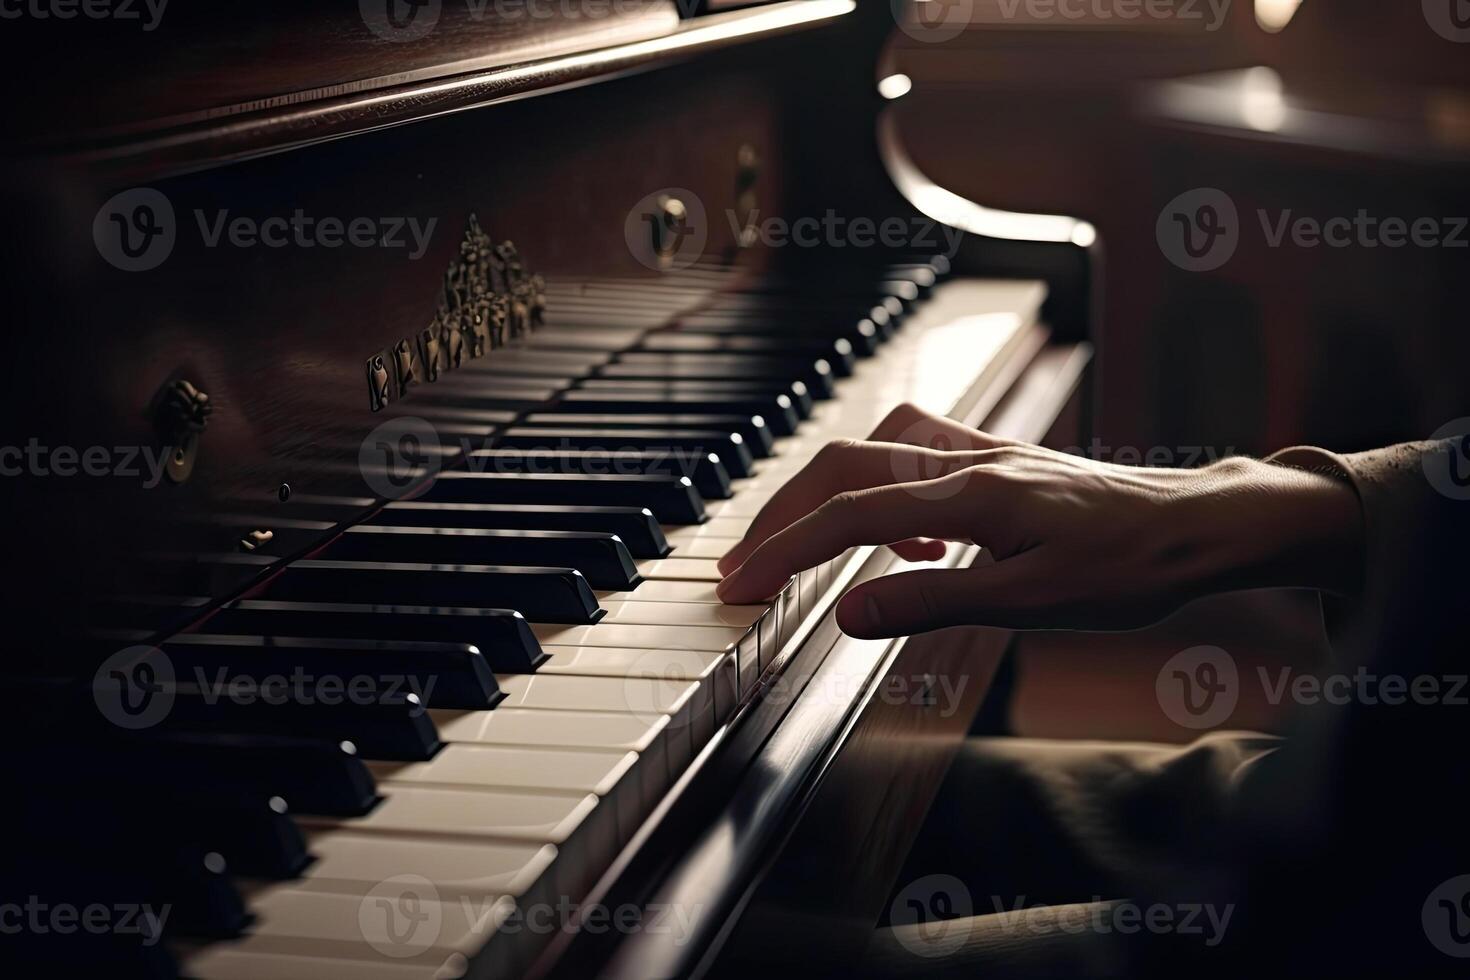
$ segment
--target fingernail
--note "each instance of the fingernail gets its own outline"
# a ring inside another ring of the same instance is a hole
[[[871,595],[864,597],[864,609],[868,623],[872,628],[876,629],[881,626],[881,617],[879,607],[875,597]]]
[[[716,586],[716,596],[722,600],[726,599],[734,583],[739,579],[739,568],[722,579]]]
[[[717,560],[717,569],[723,574],[728,574],[738,568],[740,564],[736,557],[740,547],[738,543]]]

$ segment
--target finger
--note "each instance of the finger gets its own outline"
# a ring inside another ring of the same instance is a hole
[[[937,561],[943,558],[947,551],[946,543],[941,540],[926,538],[912,538],[890,544],[889,548],[900,557],[909,562]]]
[[[957,625],[979,625],[1020,628],[1034,625],[1044,608],[1046,575],[1044,558],[1038,549],[989,565],[958,569],[925,569],[896,573],[865,582],[848,591],[839,602],[836,613],[839,627],[850,636],[867,639],[904,636]]]
[[[776,593],[793,574],[833,558],[858,544],[883,545],[915,537],[956,538],[977,533],[969,513],[977,508],[955,506],[954,499],[973,475],[967,470],[919,484],[902,484],[839,494],[760,544],[738,568],[724,578],[717,588],[717,596],[728,603],[754,602]]]
[[[965,425],[952,419],[926,412],[911,403],[905,403],[890,411],[869,436],[869,441],[900,443],[946,452],[984,450],[1020,444]]]
[[[887,443],[840,441],[825,445],[801,471],[779,489],[760,510],[744,536],[716,565],[722,574],[728,574],[740,566],[754,550],[775,534],[811,512],[838,494],[898,483],[923,481],[949,474],[984,460],[977,452],[948,454],[920,448]]]

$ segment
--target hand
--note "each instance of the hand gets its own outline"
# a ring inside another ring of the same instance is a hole
[[[1245,458],[1228,459],[1200,469],[1156,469],[1104,463],[998,438],[903,405],[881,424],[870,441],[840,441],[826,446],[763,507],[743,539],[721,559],[718,593],[725,602],[747,603],[771,596],[794,574],[859,545],[888,545],[910,561],[938,558],[946,541],[974,542],[986,548],[995,561],[961,569],[925,569],[888,575],[856,586],[838,603],[837,618],[844,631],[859,637],[896,636],[961,624],[1030,628],[1125,629],[1151,624],[1197,596],[1230,589],[1285,586],[1345,591],[1355,586],[1362,559],[1362,517],[1354,488],[1339,479]]]

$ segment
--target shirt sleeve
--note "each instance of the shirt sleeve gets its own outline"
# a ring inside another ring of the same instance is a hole
[[[1462,446],[1456,438],[1406,443],[1360,453],[1339,454],[1318,448],[1302,446],[1284,449],[1266,458],[1267,462],[1334,476],[1354,486],[1362,510],[1365,548],[1360,593],[1348,596],[1323,596],[1324,619],[1335,647],[1348,628],[1369,628],[1376,613],[1384,608],[1384,599],[1389,589],[1395,544],[1413,532],[1427,504],[1443,493],[1458,494],[1454,478],[1458,476]],[[1470,499],[1470,484],[1461,489],[1465,497]]]

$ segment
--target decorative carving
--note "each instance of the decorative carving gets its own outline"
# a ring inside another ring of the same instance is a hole
[[[420,362],[424,379],[429,382],[437,382],[441,368],[441,347],[439,323],[437,319],[419,333],[418,341]]]
[[[189,478],[197,460],[199,439],[208,424],[213,408],[209,395],[187,380],[179,379],[166,384],[155,397],[153,405],[155,425],[163,441],[168,454],[165,473],[172,482],[183,483]]]
[[[397,392],[399,399],[406,395],[409,387],[418,383],[415,346],[407,337],[397,342],[391,350],[397,387]]]
[[[367,376],[370,398],[370,409],[374,412],[381,411],[392,399],[392,378],[387,363],[387,354],[380,352],[367,360]]]
[[[461,366],[464,355],[464,336],[458,324],[458,318],[442,308],[437,315],[434,326],[438,331],[443,367],[447,370],[454,370]]]
[[[470,213],[457,253],[443,274],[441,295],[429,326],[367,361],[371,410],[378,411],[389,402],[405,396],[409,387],[422,381],[435,381],[446,371],[457,369],[467,359],[477,359],[544,324],[547,305],[546,283],[542,276],[529,273],[515,244],[509,241],[496,244]]]

